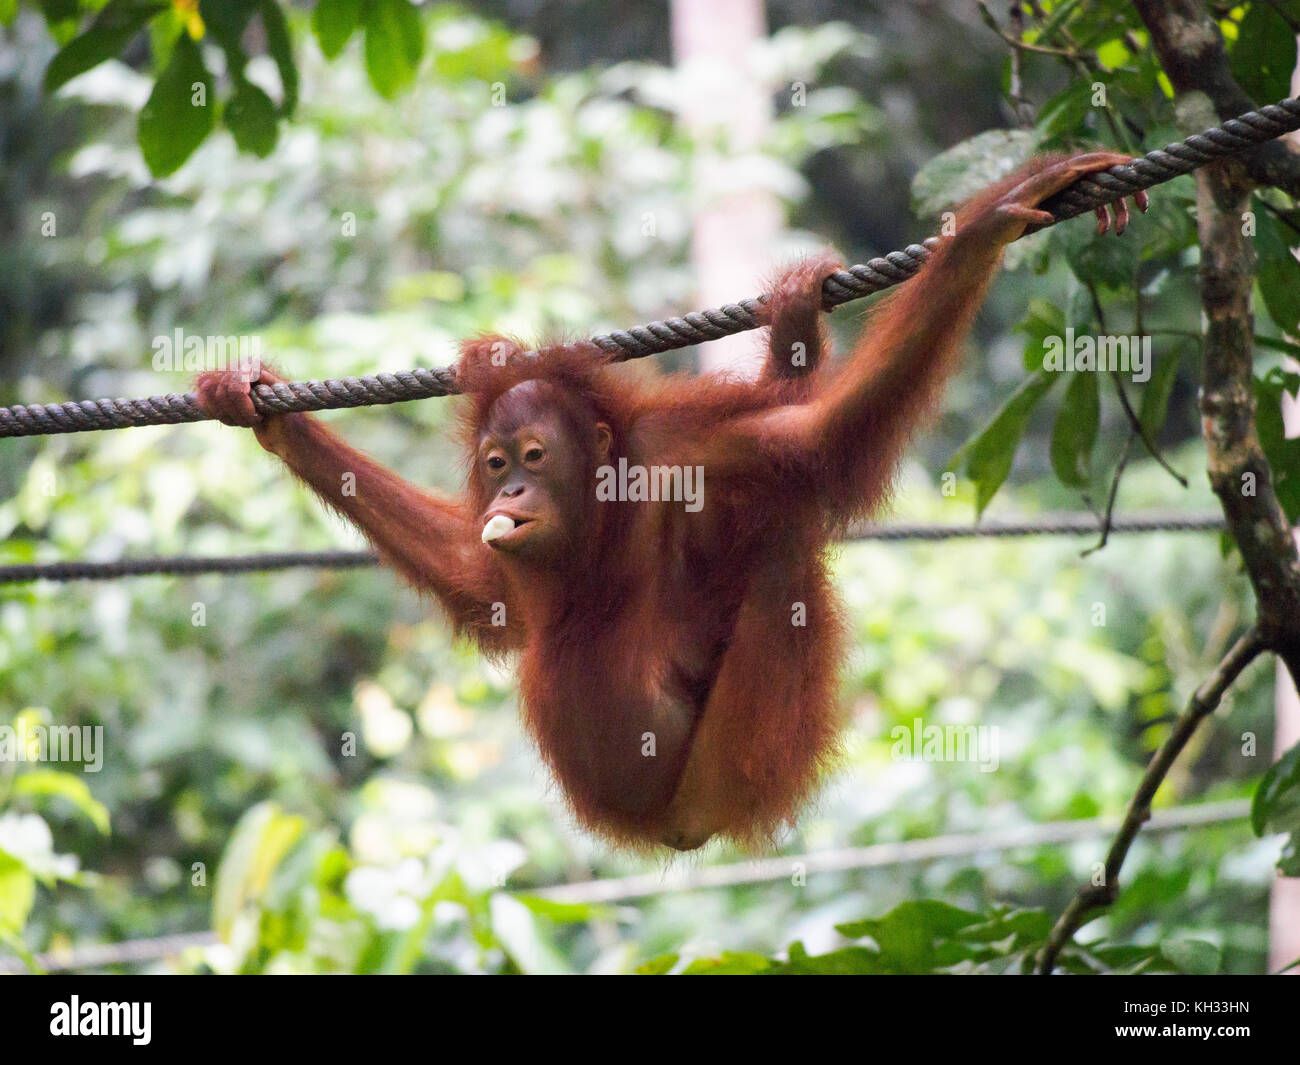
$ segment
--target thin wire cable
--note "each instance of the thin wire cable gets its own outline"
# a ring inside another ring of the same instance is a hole
[[[601,904],[678,892],[788,880],[796,869],[807,875],[878,868],[1003,851],[1023,847],[1070,843],[1113,834],[1121,819],[1112,817],[1013,826],[980,834],[952,835],[847,848],[702,867],[679,865],[665,872],[565,884],[524,893],[560,903]],[[1144,835],[1242,820],[1249,815],[1250,800],[1228,800],[1172,808],[1154,813],[1144,829]]]
[[[332,550],[328,551],[267,553],[227,556],[186,556],[150,557],[99,562],[77,561],[0,565],[0,584],[44,580],[60,582],[157,575],[234,574],[304,568],[344,569],[377,565],[380,559],[369,551]],[[1102,530],[1096,518],[1089,514],[1058,513],[1030,519],[993,521],[977,525],[908,523],[854,528],[846,536],[845,541],[937,541],[964,538],[1097,535]],[[1110,533],[1194,532],[1221,531],[1225,526],[1221,516],[1210,512],[1183,515],[1154,512],[1112,520]]]
[[[1040,205],[1059,223],[1195,170],[1214,160],[1234,155],[1300,128],[1300,99],[1288,99],[1246,113],[1209,130],[1077,182]],[[352,377],[253,386],[252,404],[264,415],[386,404],[456,394],[455,371],[447,367]],[[43,435],[208,420],[193,394],[170,394],[136,399],[106,399],[0,407],[0,437]],[[640,358],[758,328],[758,310],[766,298],[761,296],[588,339],[592,354],[618,361]],[[917,273],[938,241],[933,237],[924,242],[833,274],[824,282],[823,299],[828,309],[896,285]]]

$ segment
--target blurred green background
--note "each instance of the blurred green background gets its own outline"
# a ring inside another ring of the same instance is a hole
[[[450,640],[436,612],[386,571],[364,571],[0,586],[0,721],[103,725],[107,756],[96,775],[0,763],[0,938],[13,955],[216,927],[222,945],[145,963],[163,971],[630,971],[660,956],[775,955],[796,939],[815,954],[847,942],[835,926],[928,898],[987,915],[995,904],[1059,913],[1104,850],[1105,839],[682,892],[674,873],[743,859],[718,847],[675,861],[614,853],[576,829],[515,719],[511,677]],[[503,1],[419,7],[424,53],[412,83],[388,100],[372,86],[359,34],[329,63],[311,30],[309,6],[289,6],[299,103],[264,159],[219,129],[169,178],[154,180],[137,144],[137,116],[156,76],[149,32],[51,97],[40,82],[65,33],[31,6],[0,14],[0,403],[187,391],[188,376],[152,369],[155,335],[259,334],[268,360],[296,379],[449,363],[457,340],[480,330],[581,336],[695,308],[692,163],[701,149],[679,118],[689,99],[671,62],[667,5]],[[858,638],[842,685],[851,716],[843,767],[781,846],[781,855],[1118,814],[1171,719],[1252,612],[1247,584],[1214,535],[1121,536],[1085,559],[1075,539],[846,546],[834,564]],[[909,189],[923,163],[984,130],[1013,124],[1003,95],[1008,51],[971,5],[771,1],[759,64],[778,112],[751,169],[786,207],[788,224],[771,262],[831,242],[853,263],[926,236],[935,216]],[[240,431],[209,424],[2,441],[0,448],[0,561],[301,550],[361,544]],[[1090,221],[1065,225],[997,283],[939,423],[919,440],[900,480],[896,512],[908,520],[971,522],[975,486],[944,497],[939,479],[959,446],[984,426],[1025,376],[1023,320],[1033,300],[1073,323],[1099,298],[1114,322],[1132,319],[1134,286],[1089,273]],[[1197,943],[1196,966],[1254,973],[1266,966],[1268,888],[1280,845],[1239,822],[1140,840],[1118,905],[1084,935],[1126,945]],[[1272,665],[1253,667],[1161,791],[1162,805],[1247,797],[1272,753]],[[1138,449],[1120,486],[1117,509],[1214,510],[1197,431],[1194,353],[1175,336],[1156,337],[1157,359],[1185,351],[1159,439],[1185,490]],[[1156,190],[1160,210],[1136,222],[1120,255],[1168,329],[1198,328],[1189,179]],[[455,489],[460,468],[447,440],[451,400],[325,414],[352,441],[416,482]],[[1125,53],[1103,70],[1127,147],[1151,148],[1179,136],[1149,53]],[[1080,488],[1056,480],[1049,457],[1054,408],[1036,411],[991,515],[1083,507]],[[1086,78],[1031,56],[1038,146],[1116,142],[1103,117],[1068,104]],[[916,719],[998,726],[1001,765],[895,761],[889,729]],[[616,904],[559,905],[528,894],[557,884],[644,873],[663,890]],[[1107,394],[1088,498],[1102,501],[1122,443],[1120,414]],[[247,76],[275,82],[273,58],[255,54]],[[852,308],[835,316],[841,350],[860,317]],[[808,83],[807,107],[784,103],[794,80]],[[694,366],[690,351],[659,359],[661,369]],[[1109,15],[1122,48],[1134,26]],[[505,85],[509,104],[493,106],[491,84]]]

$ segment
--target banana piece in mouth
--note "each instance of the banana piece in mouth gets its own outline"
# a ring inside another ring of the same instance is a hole
[[[484,544],[501,537],[514,530],[515,524],[512,519],[504,515],[498,514],[489,519],[482,530],[481,539]]]

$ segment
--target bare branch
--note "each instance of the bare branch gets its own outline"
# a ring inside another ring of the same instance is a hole
[[[1097,543],[1081,552],[1081,557],[1085,557],[1105,547],[1108,542],[1113,523],[1113,514],[1119,485],[1124,471],[1131,457],[1132,445],[1137,433],[1130,429],[1113,475],[1104,513],[1101,517],[1101,529],[1099,539]]]
[[[1253,627],[1241,636],[1213,672],[1191,697],[1169,736],[1149,763],[1134,795],[1128,805],[1124,819],[1107,855],[1100,883],[1089,883],[1080,889],[1052,930],[1038,958],[1038,972],[1044,976],[1051,973],[1061,952],[1079,929],[1090,920],[1095,910],[1107,907],[1118,897],[1120,872],[1128,853],[1142,826],[1151,816],[1151,803],[1173,764],[1204,719],[1218,707],[1224,694],[1241,673],[1266,647],[1260,631]]]

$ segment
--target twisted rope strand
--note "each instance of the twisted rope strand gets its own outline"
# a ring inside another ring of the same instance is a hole
[[[1041,204],[1059,223],[1195,170],[1213,160],[1242,153],[1254,146],[1300,128],[1300,99],[1286,99],[1239,116],[1211,129],[1079,181]],[[266,414],[357,407],[452,395],[458,391],[451,368],[412,370],[364,376],[254,386],[251,394],[255,408]],[[208,420],[192,394],[173,394],[136,399],[100,399],[53,404],[0,407],[0,437],[43,435]],[[589,345],[618,361],[645,357],[757,328],[762,296],[590,338]],[[938,241],[933,238],[832,274],[823,284],[825,306],[835,307],[896,285],[917,273]]]

